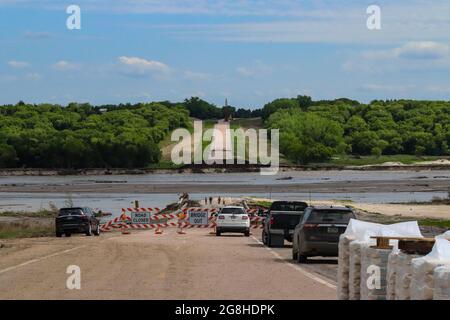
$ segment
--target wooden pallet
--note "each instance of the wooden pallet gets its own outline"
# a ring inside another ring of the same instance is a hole
[[[435,239],[433,238],[428,238],[408,237],[399,237],[379,236],[372,236],[371,239],[376,239],[377,243],[375,246],[371,246],[371,248],[384,249],[391,249],[394,247],[390,245],[390,240],[399,240],[399,246],[401,241],[406,242],[410,241],[417,242],[431,242],[434,244]],[[401,250],[400,246],[399,247]]]

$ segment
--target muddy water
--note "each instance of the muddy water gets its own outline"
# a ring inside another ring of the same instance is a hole
[[[274,193],[270,192],[270,186],[275,186],[279,184],[301,184],[339,182],[346,183],[354,181],[384,181],[393,183],[412,180],[450,181],[450,171],[436,171],[414,171],[321,171],[299,172],[284,172],[274,176],[263,176],[253,173],[201,174],[159,174],[137,175],[85,176],[42,176],[0,177],[0,186],[28,186],[32,185],[47,186],[60,186],[75,185],[79,187],[86,186],[112,184],[151,184],[156,186],[166,184],[175,184],[188,186],[225,184],[230,186],[242,184],[251,185],[266,185],[269,189],[264,193],[229,193],[221,193],[221,197],[237,197],[248,196],[292,200],[297,199],[310,200],[328,200],[335,199],[369,203],[407,202],[414,201],[427,201],[436,196],[443,197],[447,195],[448,190],[436,190],[432,192],[370,192],[334,192],[330,190],[326,192]],[[116,214],[120,213],[120,208],[132,206],[133,200],[139,200],[141,206],[149,207],[154,206],[163,207],[178,200],[178,194],[158,193],[148,194],[116,193],[82,193],[46,193],[44,187],[42,192],[35,193],[15,192],[0,192],[0,210],[33,211],[48,207],[50,202],[61,208],[71,202],[75,205],[86,205]],[[191,198],[200,200],[210,196],[210,194],[191,192]]]

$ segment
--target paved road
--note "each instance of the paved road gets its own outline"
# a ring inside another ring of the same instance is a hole
[[[154,235],[152,231],[138,231],[130,235],[112,234],[103,234],[99,237],[74,236],[70,238],[44,238],[1,241],[0,256],[0,299],[334,299],[336,295],[335,283],[336,265],[328,263],[335,261],[324,261],[300,266],[290,261],[290,248],[267,249],[259,241],[259,234],[249,237],[237,235],[227,235],[220,237],[209,235],[206,229],[187,230],[187,235],[177,235],[174,229],[167,229],[163,235]],[[78,265],[81,269],[81,290],[66,290],[66,268],[70,265]]]

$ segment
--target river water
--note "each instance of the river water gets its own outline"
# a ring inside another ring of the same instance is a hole
[[[373,181],[378,180],[389,181],[410,180],[415,179],[450,180],[450,171],[438,171],[428,170],[424,171],[330,171],[283,172],[275,176],[262,176],[256,173],[197,174],[158,174],[136,175],[82,176],[12,176],[0,177],[0,185],[14,185],[18,186],[35,185],[73,185],[80,186],[98,183],[147,184],[159,184],[174,183],[182,185],[203,184],[211,185],[218,184],[228,184],[267,185],[269,190],[264,193],[220,193],[221,197],[253,197],[286,200],[350,200],[354,202],[373,203],[380,203],[422,201],[428,201],[435,197],[443,197],[447,196],[447,191],[421,192],[366,192],[336,193],[332,192],[300,193],[270,193],[270,186],[278,184],[298,184],[359,181]],[[148,195],[142,194],[120,193],[44,193],[16,193],[0,192],[0,211],[12,210],[17,211],[34,211],[49,207],[49,203],[53,203],[59,207],[65,206],[70,202],[78,206],[88,206],[101,209],[107,212],[111,212],[115,215],[119,213],[122,207],[131,207],[134,200],[138,200],[142,207],[163,207],[178,200],[178,194],[157,193]],[[191,199],[200,200],[210,196],[216,196],[218,194],[190,193]]]

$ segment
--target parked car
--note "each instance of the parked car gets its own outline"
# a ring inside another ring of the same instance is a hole
[[[91,208],[87,207],[74,207],[72,208],[63,208],[59,210],[58,215],[55,220],[56,234],[57,237],[61,237],[63,233],[67,237],[69,237],[75,233],[83,233],[89,236],[93,235],[100,236],[100,221],[93,212]]]
[[[352,209],[347,207],[327,206],[313,206],[305,209],[304,215],[300,223],[295,227],[293,239],[292,254],[292,258],[301,263],[306,262],[308,257],[317,256],[337,256],[339,239],[340,235],[345,232],[350,219],[355,219],[356,217]]]
[[[250,234],[250,219],[244,208],[239,206],[226,206],[221,209],[217,215],[216,224],[216,236],[220,236],[222,233],[229,232],[244,233],[244,235],[248,237]]]
[[[303,217],[304,209],[308,206],[307,203],[299,201],[274,201],[271,205],[264,222],[264,226],[262,234],[262,242],[270,247],[277,246],[284,246],[284,239],[292,243],[292,237],[295,226],[299,223],[301,218]]]

